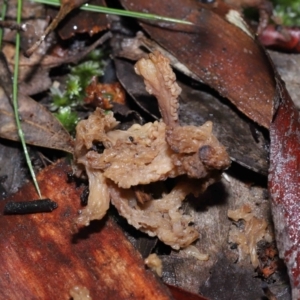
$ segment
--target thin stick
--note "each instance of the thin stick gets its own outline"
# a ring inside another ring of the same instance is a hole
[[[156,20],[169,22],[183,24],[189,25],[193,25],[193,23],[188,21],[178,19],[174,18],[166,17],[153,14],[145,13],[130,11],[119,9],[115,9],[106,7],[87,4],[84,5],[80,7],[83,10],[94,12],[109,14],[123,16],[131,17],[136,18],[152,20]],[[46,4],[54,6],[60,6],[60,4],[59,0],[32,0],[37,3]]]
[[[14,21],[9,20],[5,21],[6,20],[1,20],[0,23],[0,27],[2,31],[2,28],[8,28],[12,30],[14,30],[25,31],[26,29],[26,23],[22,24],[18,24]]]
[[[19,114],[18,107],[18,70],[20,46],[20,33],[18,32],[16,33],[15,60],[14,66],[13,87],[13,104],[16,123],[18,130],[19,137],[23,148],[24,153],[29,170],[34,183],[35,187],[40,198],[41,200],[41,193],[39,187],[33,168],[29,155],[26,144],[24,136],[24,133],[21,127]],[[18,0],[17,17],[17,23],[20,24],[21,20],[22,0]]]

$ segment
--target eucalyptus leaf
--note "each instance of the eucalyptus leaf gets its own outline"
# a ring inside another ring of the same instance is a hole
[[[49,111],[43,106],[29,97],[19,93],[19,113],[22,128],[24,132],[25,138],[27,144],[60,150],[71,153],[73,152],[73,142],[71,137],[63,127]],[[18,131],[16,125],[12,106],[2,88],[0,90],[0,137],[6,139],[15,141],[19,141]]]

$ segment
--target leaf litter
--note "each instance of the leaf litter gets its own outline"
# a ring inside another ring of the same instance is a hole
[[[266,97],[267,100],[263,100],[262,103],[267,105],[268,109],[270,109],[270,105],[274,104],[273,103],[274,98],[275,100],[275,111],[278,109],[278,117],[275,117],[275,122],[271,124],[271,171],[273,175],[269,178],[270,182],[269,183],[271,187],[271,191],[273,200],[273,205],[277,210],[276,206],[279,202],[278,201],[278,188],[280,191],[280,193],[283,193],[283,200],[285,197],[285,195],[291,195],[291,199],[290,197],[287,202],[284,202],[284,204],[295,203],[293,202],[298,196],[299,192],[296,187],[290,194],[288,191],[291,188],[293,188],[298,185],[292,185],[288,187],[282,188],[278,180],[277,181],[278,174],[282,175],[282,171],[285,167],[285,173],[283,174],[288,174],[292,177],[295,172],[297,172],[295,168],[297,164],[298,159],[293,160],[289,160],[289,158],[285,156],[288,155],[289,151],[295,152],[297,148],[291,143],[295,143],[296,146],[298,142],[299,143],[298,139],[299,133],[297,130],[297,125],[291,128],[295,129],[290,132],[296,136],[292,138],[293,139],[286,141],[284,139],[282,143],[277,143],[276,140],[279,139],[285,138],[283,132],[278,132],[279,128],[278,126],[276,122],[276,118],[280,119],[282,113],[283,115],[286,113],[285,110],[291,109],[292,113],[292,117],[291,119],[290,115],[284,120],[289,120],[293,123],[295,119],[297,119],[298,112],[293,108],[290,108],[292,105],[289,100],[285,100],[289,98],[286,94],[285,89],[281,82],[276,79],[277,78],[277,74],[274,75],[271,70],[271,69],[266,62],[266,55],[265,57],[263,53],[262,56],[263,58],[261,62],[260,61],[261,66],[267,66],[263,68],[266,70],[265,75],[261,76],[266,79],[271,84],[266,84],[264,80],[265,87],[266,85],[265,91],[269,96]],[[272,112],[272,108],[271,107],[271,112],[265,113],[267,114],[262,113],[261,116],[259,116],[261,112],[257,114],[256,108],[248,107],[243,107],[245,101],[243,100],[242,99],[241,103],[236,102],[236,100],[240,94],[238,93],[240,93],[244,94],[240,91],[237,91],[237,95],[231,94],[230,95],[232,86],[229,80],[228,84],[230,85],[227,85],[226,80],[230,77],[226,77],[223,73],[220,78],[226,82],[218,82],[216,85],[213,81],[209,81],[211,77],[206,75],[201,79],[203,79],[214,88],[215,88],[223,95],[228,97],[230,101],[231,101],[242,111],[250,118],[253,120],[266,127],[270,127],[271,118],[273,114]],[[283,251],[287,251],[289,250],[284,250],[288,245],[290,243],[286,243],[284,242],[280,244],[280,255],[285,258],[285,262],[286,261],[289,268],[289,271],[291,282],[293,289],[293,296],[296,300],[297,298],[297,281],[298,283],[297,274],[298,266],[295,264],[291,263],[290,258],[284,254],[282,253],[286,253]],[[280,216],[275,223],[275,228],[277,231],[277,237],[279,242],[281,242],[282,241],[280,235],[278,238],[278,232],[280,232],[280,228],[284,228],[284,230],[290,226],[291,226],[290,220],[294,225],[294,221],[293,217],[290,217],[286,218],[286,216]],[[215,22],[216,16],[210,13],[210,11],[208,14],[204,7],[205,14],[203,15],[208,16],[209,16],[209,23],[211,27],[210,28],[214,32],[215,28],[214,27],[218,28],[218,26]],[[296,226],[292,226],[292,228],[295,228],[295,232],[291,234],[293,242],[297,240],[297,230]],[[235,29],[227,29],[236,37],[240,36],[240,32],[239,34]],[[133,209],[130,205],[136,205],[136,208],[139,208],[141,204],[136,202],[137,203],[133,204],[132,199],[128,206],[132,208],[129,209]],[[276,149],[276,145],[278,145],[279,144],[287,145],[287,147],[286,148]],[[278,165],[277,166],[278,159],[273,157],[278,157],[278,154],[280,157],[284,157],[284,159],[279,160],[283,163]],[[102,171],[109,167],[108,165],[104,166],[100,159],[101,165],[100,169],[102,170]],[[173,52],[173,56],[174,54],[174,49],[176,49],[180,50],[180,47],[173,46],[173,49],[169,49],[169,51]],[[250,87],[243,87],[247,90],[245,94],[249,93],[251,95],[252,92],[250,92]],[[229,49],[232,46],[234,50],[238,46],[234,46],[230,42],[230,46],[229,47],[225,49]],[[214,72],[212,73],[219,76],[216,70],[217,69],[210,69]],[[172,150],[174,151],[179,149],[180,143],[173,149]],[[127,196],[129,197],[124,199],[124,203],[129,200],[132,196]],[[175,142],[180,142],[184,135],[180,136],[179,134],[180,138]],[[185,61],[185,65],[191,66],[189,61]],[[262,90],[259,88],[257,89],[250,85],[252,89],[260,91]],[[86,151],[94,147],[93,143],[90,143],[90,148],[86,150]],[[204,154],[202,153],[204,156],[207,155],[209,156],[206,151],[203,150]],[[201,242],[200,245],[198,240],[197,245],[201,250]],[[208,52],[208,57],[213,56],[211,52]],[[108,179],[113,181],[116,180],[118,184],[118,179],[114,178],[112,179]],[[137,191],[133,192],[133,196],[137,196]],[[150,25],[145,25],[145,28],[146,26],[148,31],[150,27]],[[226,247],[226,242],[224,242],[223,246],[225,250]],[[277,88],[276,90],[275,86],[275,82],[274,77],[276,80]],[[289,132],[289,127],[287,127],[285,132]],[[130,138],[131,136],[128,137],[130,143],[133,143]],[[258,50],[254,50],[255,53],[258,53],[262,50],[256,51]],[[184,165],[183,161],[179,159],[180,163]],[[201,290],[204,291],[205,289],[206,288],[202,286]],[[170,192],[170,189],[167,189],[166,194]],[[294,254],[294,255],[298,255],[296,249]],[[223,258],[219,257],[219,261],[222,261]],[[198,53],[202,53],[203,50],[199,50]],[[99,157],[104,154],[99,153],[98,157]],[[140,186],[137,190],[143,190]],[[289,206],[287,206],[286,211],[290,210],[289,209]],[[200,74],[201,76],[201,72],[197,73],[199,71],[195,72],[199,75]],[[184,59],[180,56],[182,54],[179,54],[179,55],[180,59]],[[294,180],[299,181],[296,176],[296,178],[292,180]],[[119,190],[120,190],[120,187],[114,187]],[[57,64],[59,64],[59,59],[57,59]],[[4,111],[6,113],[7,108],[5,108]],[[298,204],[296,202],[295,206],[296,208]],[[209,291],[205,290],[208,292],[207,294],[209,296]],[[219,57],[222,57],[222,54],[220,54]],[[61,58],[60,62],[64,61]],[[295,157],[296,157],[298,152],[296,152]],[[283,224],[284,227],[279,227]],[[180,284],[177,280],[177,284],[181,285]],[[226,92],[224,88],[228,89]],[[158,40],[160,39],[158,38],[154,38]],[[178,56],[178,54],[175,54],[175,56]],[[245,69],[248,66],[244,66]],[[119,201],[120,199],[121,198],[116,199]],[[195,290],[193,291],[197,292],[199,291]],[[226,217],[223,221],[225,222]],[[98,154],[94,151],[95,153],[93,154]],[[269,91],[266,90],[269,88]],[[213,245],[210,246],[213,248]],[[179,17],[178,15],[175,17]],[[236,39],[240,41],[238,38]],[[277,107],[279,106],[279,110]],[[282,168],[279,166],[283,166]],[[230,257],[230,255],[226,258]],[[166,278],[164,275],[163,278],[165,277],[166,280]],[[211,280],[213,279],[211,276]],[[5,94],[4,92],[1,93]],[[37,110],[39,109],[34,108]],[[146,198],[143,199],[147,199],[147,196]],[[237,299],[239,298],[234,297]],[[243,82],[243,80],[240,81]],[[164,109],[161,110],[164,111]],[[128,141],[125,142],[128,143]],[[237,209],[237,207],[234,208]],[[200,241],[202,237],[201,236]],[[218,277],[217,274],[216,277]],[[251,47],[253,46],[252,44]],[[54,60],[55,62],[55,57]],[[49,66],[51,65],[50,63]],[[28,100],[27,98],[26,101]],[[275,181],[275,186],[274,184]],[[250,188],[249,191],[251,190]],[[269,229],[269,224],[268,227]]]

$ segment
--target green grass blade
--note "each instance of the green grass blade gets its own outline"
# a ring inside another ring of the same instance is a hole
[[[27,164],[34,183],[35,187],[40,198],[42,198],[38,183],[34,172],[27,148],[24,136],[24,133],[21,127],[19,114],[18,109],[18,79],[19,63],[20,41],[20,34],[17,30],[16,37],[16,43],[14,71],[13,82],[13,104],[16,123],[18,130],[18,132],[23,149]],[[21,20],[22,0],[18,0],[17,17],[17,23],[20,24]]]
[[[123,16],[136,18],[152,20],[164,21],[169,22],[188,25],[194,25],[191,22],[174,18],[171,18],[152,14],[137,12],[130,11],[119,9],[110,8],[106,7],[87,4],[84,4],[80,9],[95,12]],[[44,4],[55,6],[60,6],[60,4],[59,0],[33,0],[34,2]]]
[[[7,0],[4,0],[3,3],[1,11],[1,20],[2,22],[5,18],[7,9]],[[0,50],[2,47],[3,31],[2,27],[1,29],[0,27]]]

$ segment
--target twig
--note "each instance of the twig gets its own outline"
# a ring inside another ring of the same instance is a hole
[[[12,30],[25,31],[26,29],[26,23],[22,24],[18,24],[17,22],[9,20],[5,21],[6,20],[0,20],[0,28],[7,28]]]

